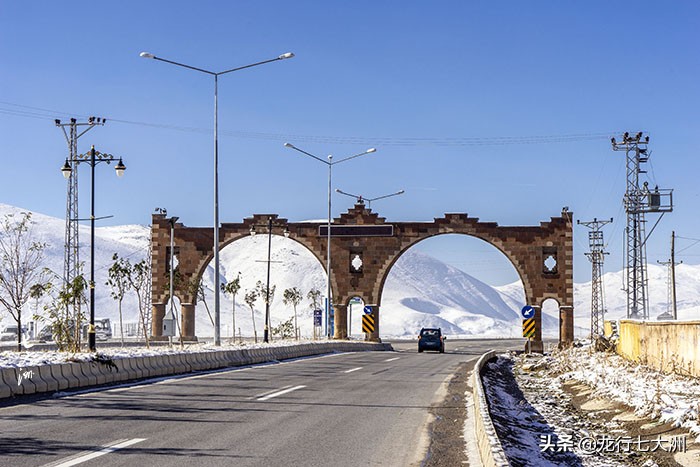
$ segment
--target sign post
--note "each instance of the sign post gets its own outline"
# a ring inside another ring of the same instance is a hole
[[[366,335],[364,340],[369,340],[370,334],[376,329],[375,314],[374,316],[372,305],[367,305],[363,308],[362,323],[362,330]]]
[[[523,337],[527,337],[528,340],[527,345],[528,350],[528,354],[531,353],[531,338],[533,338],[535,333],[535,318],[534,320],[535,310],[531,305],[526,305],[521,309],[521,313],[523,318]]]

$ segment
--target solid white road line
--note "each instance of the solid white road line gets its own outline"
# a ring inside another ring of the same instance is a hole
[[[296,390],[301,389],[307,387],[304,385],[301,385],[289,388],[269,394],[266,395],[255,400],[262,401],[266,401],[273,398],[292,392]]]
[[[355,368],[354,368],[344,371],[344,373],[351,373],[362,369],[364,367],[357,367]]]
[[[391,358],[384,361],[385,362],[390,362],[395,361],[401,358],[399,357],[393,357],[395,358]]]
[[[77,465],[92,459],[94,459],[118,450],[135,444],[146,440],[146,438],[135,438],[130,440],[118,441],[114,444],[106,446],[99,451],[86,453],[87,454],[79,454],[78,457],[74,457],[57,464],[48,464],[54,467],[69,467]]]

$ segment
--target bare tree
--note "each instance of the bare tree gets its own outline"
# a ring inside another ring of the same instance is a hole
[[[298,341],[299,337],[297,319],[297,307],[302,300],[302,293],[297,287],[293,287],[285,290],[283,294],[283,303],[286,305],[292,304],[294,311],[294,331],[295,337]]]
[[[148,324],[150,321],[148,314],[148,308],[150,307],[151,273],[150,261],[144,259],[129,268],[128,280],[131,287],[135,292],[137,296],[140,319],[144,335],[146,346],[150,348],[148,329]]]
[[[22,212],[17,220],[13,214],[6,214],[0,225],[0,302],[14,319],[17,325],[17,350],[22,351],[22,308],[31,296],[33,286],[42,282],[44,271],[41,265],[46,244],[35,241],[32,230],[32,213]]]
[[[321,305],[321,294],[320,290],[314,288],[310,290],[307,294],[307,299],[311,301],[309,307],[313,310],[319,309]]]
[[[321,293],[319,289],[313,288],[307,294],[307,299],[311,301],[309,306],[313,312],[320,308],[321,298]],[[317,328],[315,319],[314,317],[313,336],[315,340],[317,336]]]
[[[257,335],[254,310],[254,305],[258,298],[258,294],[256,290],[252,289],[253,290],[246,291],[245,295],[244,300],[249,307],[250,307],[253,326],[254,336],[255,343],[257,343]]]
[[[257,293],[259,298],[261,298],[266,307],[266,310],[268,310],[274,300],[274,297],[276,289],[276,285],[269,286],[265,284],[261,281],[257,281],[256,286]],[[267,330],[271,331],[272,327],[271,318],[271,313],[266,313],[266,326]]]
[[[124,344],[122,305],[123,300],[126,293],[130,287],[129,279],[128,277],[131,267],[131,266],[127,259],[119,258],[117,253],[115,253],[112,258],[114,262],[108,271],[108,276],[109,278],[105,285],[111,286],[111,295],[118,303],[119,320],[120,330],[120,336],[122,347]]]
[[[232,297],[232,315],[233,337],[233,342],[235,342],[236,329],[235,322],[235,298],[241,287],[240,281],[241,279],[241,274],[242,273],[238,272],[237,277],[231,281],[221,284],[221,290],[226,294],[230,294]]]

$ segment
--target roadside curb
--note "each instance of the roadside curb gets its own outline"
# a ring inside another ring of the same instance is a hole
[[[197,352],[120,358],[51,364],[19,368],[9,367],[0,369],[0,400],[17,396],[46,393],[156,377],[190,373],[200,371],[228,368],[337,352],[368,351],[393,351],[391,344],[368,342],[341,342],[305,344],[277,347],[250,349],[203,351]]]
[[[486,467],[503,467],[510,466],[492,421],[488,407],[481,378],[481,370],[488,361],[496,358],[497,351],[492,350],[481,356],[475,365],[473,373],[473,390],[475,417],[475,429],[478,447],[482,463]]]

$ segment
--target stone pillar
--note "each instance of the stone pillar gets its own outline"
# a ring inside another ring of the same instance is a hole
[[[333,308],[334,308],[334,332],[333,339],[347,339],[348,335],[347,324],[347,311],[348,307],[347,305],[335,304]]]
[[[195,333],[195,304],[181,304],[181,321],[182,325],[181,332],[184,340],[196,340]]]
[[[372,308],[375,321],[375,327],[374,332],[370,333],[367,340],[375,342],[381,342],[379,335],[380,307],[379,305],[374,305]]]
[[[166,304],[164,303],[152,303],[152,308],[151,337],[161,337],[162,333],[163,319],[165,314]]]
[[[535,333],[534,337],[530,341],[530,351],[533,352],[544,353],[544,348],[542,338],[542,313],[541,306],[536,306],[532,305],[535,311],[534,319],[535,317]],[[527,352],[527,342],[525,345]],[[521,327],[521,334],[522,332],[522,325]]]
[[[559,347],[568,347],[574,342],[574,327],[573,306],[561,306],[559,310],[560,319],[559,340]]]

